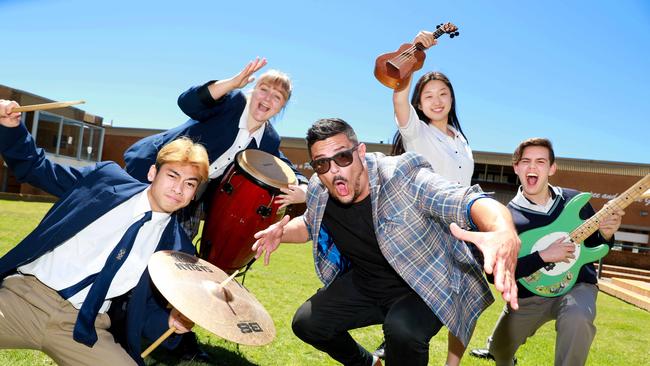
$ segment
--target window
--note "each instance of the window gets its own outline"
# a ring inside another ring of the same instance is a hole
[[[485,164],[475,164],[474,173],[472,177],[472,181],[480,183],[483,182],[497,183],[509,185],[515,185],[518,183],[516,175],[512,166],[508,166]]]
[[[88,161],[99,161],[101,156],[101,150],[103,146],[104,128],[45,112],[38,112],[31,115],[31,123],[28,123],[28,127],[36,125],[36,131],[31,127],[32,132],[35,136],[36,144],[47,152],[59,156],[63,156]]]
[[[100,151],[101,139],[103,135],[103,129],[96,127],[85,125],[83,127],[83,135],[81,155],[82,160],[99,161],[100,155],[99,157]]]
[[[62,130],[60,137],[60,144],[58,153],[59,155],[77,158],[80,151],[80,140],[80,133],[82,128],[81,124],[73,122],[69,120],[63,120]]]
[[[56,154],[57,152],[59,129],[62,119],[61,117],[38,113],[33,117],[37,118],[37,123],[36,143],[37,146],[42,148],[49,153]]]

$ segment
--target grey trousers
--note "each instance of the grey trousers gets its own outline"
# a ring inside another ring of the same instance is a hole
[[[593,323],[596,315],[596,308],[595,304],[598,291],[597,285],[583,283],[579,283],[563,296],[548,298],[537,296],[519,299],[519,309],[515,312],[506,305],[491,335],[488,339],[488,347],[490,352],[495,358],[497,366],[513,365],[513,358],[518,348],[544,324],[551,320],[556,320],[555,327],[556,331],[555,366],[584,365],[587,359],[590,347],[596,332],[596,328]]]
[[[70,303],[59,296],[57,292],[42,283],[32,276],[16,276],[6,278],[0,288],[0,349],[15,348],[40,350],[44,352],[60,365],[91,365],[95,366],[136,365],[134,361],[120,345],[115,342],[111,333],[107,330],[110,325],[110,320],[107,314],[99,314],[95,322],[98,339],[97,343],[91,348],[74,340],[72,335],[78,312]]]

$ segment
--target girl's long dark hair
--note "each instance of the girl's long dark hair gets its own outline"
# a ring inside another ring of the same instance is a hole
[[[429,81],[438,80],[442,81],[450,90],[452,101],[451,107],[448,116],[448,123],[453,127],[467,140],[467,138],[461,128],[456,112],[456,100],[453,87],[447,76],[440,72],[428,72],[419,79],[415,86],[411,100],[411,104],[414,108],[419,118],[423,123],[427,124],[430,122],[428,118],[418,106],[423,88]],[[391,151],[391,155],[399,155],[405,152],[400,131],[398,129],[393,138],[393,145]]]

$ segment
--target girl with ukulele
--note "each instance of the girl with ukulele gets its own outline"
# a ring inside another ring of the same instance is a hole
[[[406,81],[407,85],[401,91],[395,90],[393,96],[393,102],[396,121],[399,129],[394,138],[392,155],[397,155],[407,151],[413,151],[423,155],[432,166],[434,171],[452,182],[466,186],[470,185],[474,167],[472,151],[462,130],[456,112],[456,102],[453,88],[448,78],[440,72],[428,72],[417,81],[410,102],[408,96],[410,88],[411,78]],[[449,331],[448,336],[448,353],[446,365],[451,366],[459,365],[465,349],[464,345]],[[436,45],[437,41],[432,32],[422,31],[414,39],[413,44],[419,43],[426,48]]]

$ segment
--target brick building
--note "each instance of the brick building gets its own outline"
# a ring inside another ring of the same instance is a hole
[[[92,164],[101,160],[111,160],[124,165],[122,155],[126,148],[143,137],[160,132],[161,130],[133,128],[116,128],[102,125],[102,118],[91,115],[79,109],[69,107],[51,112],[31,112],[23,114],[23,120],[36,139],[38,145],[44,148],[50,158],[56,161],[77,166]],[[650,164],[643,164],[575,159],[557,157],[558,172],[551,178],[551,184],[573,188],[594,194],[591,203],[597,211],[607,202],[625,190],[650,172]],[[650,197],[632,203],[626,210],[621,228],[616,234],[617,247],[605,259],[605,263],[626,265],[638,268],[650,269]],[[480,184],[485,191],[494,192],[495,197],[504,204],[513,197],[518,186],[518,181],[511,164],[511,154],[474,151],[475,167],[471,183]],[[283,138],[281,148],[285,154],[305,176],[309,177],[314,173],[308,162],[309,158],[304,138]],[[0,192],[31,194],[45,194],[26,184],[19,185],[12,176],[0,158]],[[14,99],[23,105],[47,102],[51,100],[0,85],[0,99]],[[390,145],[385,144],[367,143],[368,151],[389,152]]]
[[[26,112],[22,114],[22,120],[34,137],[38,146],[44,148],[50,158],[55,162],[76,166],[84,166],[99,162],[103,151],[104,134],[103,119],[88,113],[80,109],[72,107],[58,109],[49,111]],[[11,174],[8,174],[4,161],[0,157],[0,192],[6,192],[28,194],[38,194],[42,192],[26,184],[20,185]],[[0,99],[16,100],[20,105],[28,105],[46,103],[54,101],[24,91],[0,85]]]

